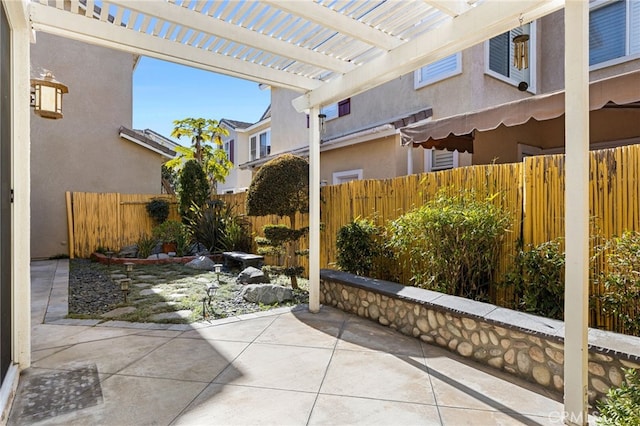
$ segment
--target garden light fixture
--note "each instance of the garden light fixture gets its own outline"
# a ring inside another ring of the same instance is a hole
[[[124,298],[124,302],[127,303],[127,296],[130,290],[130,285],[131,279],[129,278],[125,278],[127,279],[122,279],[119,281],[120,285],[120,290],[122,291]]]
[[[127,278],[130,278],[130,275],[133,270],[133,266],[135,265],[131,262],[127,262],[125,263],[124,263],[126,275],[127,275]]]
[[[62,95],[68,92],[68,87],[55,79],[51,72],[47,71],[38,78],[31,79],[34,112],[44,118],[53,119],[58,119],[63,118],[62,109]]]
[[[113,252],[115,251],[107,250],[105,253],[105,254],[107,257],[107,264],[110,269],[111,264],[111,260],[115,253]]]

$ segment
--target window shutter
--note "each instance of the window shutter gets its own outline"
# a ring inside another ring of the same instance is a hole
[[[617,58],[625,56],[626,52],[626,1],[617,1],[600,8],[590,11],[589,34],[590,60],[590,65],[596,64]]]
[[[234,147],[235,143],[233,139],[229,141],[229,161],[234,164],[235,164],[234,159]]]
[[[338,102],[338,117],[341,117],[350,114],[350,99],[351,98]]]
[[[251,160],[255,160],[257,158],[256,153],[257,155],[257,138],[256,136],[252,136],[250,139],[250,150]]]
[[[420,82],[423,82],[436,79],[440,76],[452,73],[457,69],[458,63],[458,54],[454,54],[433,63],[425,66],[420,69]]]
[[[640,53],[640,1],[629,1],[629,27],[630,31],[629,40],[629,54],[635,54]]]
[[[454,164],[454,152],[446,150],[432,150],[432,165],[431,170],[440,170],[449,169],[453,168]]]
[[[510,51],[510,32],[506,32],[489,40],[489,69],[506,77],[510,77],[509,73],[510,65],[509,59],[511,58]]]

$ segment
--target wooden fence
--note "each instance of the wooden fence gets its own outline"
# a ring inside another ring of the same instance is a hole
[[[382,225],[430,199],[442,188],[451,192],[470,190],[482,197],[498,194],[492,201],[510,214],[512,226],[503,243],[498,275],[503,274],[511,263],[519,240],[526,244],[537,244],[564,236],[564,155],[527,157],[523,163],[466,167],[432,173],[399,177],[394,179],[353,181],[340,185],[323,187],[321,191],[321,267],[333,267],[336,257],[336,236],[340,227],[359,217],[372,219],[377,225]],[[590,152],[590,212],[595,236],[602,240],[621,234],[626,230],[640,230],[640,145]],[[68,195],[70,210],[74,214],[70,220],[72,256],[86,257],[99,246],[114,247],[135,243],[141,232],[150,232],[152,224],[145,210],[145,203],[156,195],[98,194],[74,193]],[[275,223],[288,224],[288,218],[268,217],[247,217],[253,236],[262,235],[263,225]],[[611,318],[602,315],[597,302],[591,312],[591,325],[608,329],[620,329]],[[245,193],[218,196],[235,207],[236,214],[245,215]],[[493,288],[491,294],[492,300],[499,305],[508,306],[513,303],[513,295],[502,289]],[[606,268],[605,256],[601,256],[591,269],[592,278]],[[592,295],[600,295],[604,288],[591,279],[590,291]],[[396,273],[404,283],[409,282],[409,271],[400,270]],[[308,214],[297,217],[298,224],[308,225]],[[176,218],[175,200],[167,196],[173,202],[172,217]],[[305,259],[301,262],[306,269],[309,263]]]

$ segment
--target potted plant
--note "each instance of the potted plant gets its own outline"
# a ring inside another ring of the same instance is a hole
[[[160,198],[154,198],[146,204],[146,209],[149,215],[154,221],[157,224],[161,224],[166,221],[169,215],[169,204],[167,200]]]
[[[155,227],[153,230],[153,236],[163,244],[163,253],[176,252],[177,250],[177,241],[184,241],[187,231],[186,226],[178,221],[172,220],[168,220]]]

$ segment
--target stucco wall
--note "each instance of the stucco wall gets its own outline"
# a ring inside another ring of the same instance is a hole
[[[31,45],[31,60],[32,76],[38,76],[43,69],[51,70],[57,79],[69,86],[69,93],[64,97],[63,106],[64,119],[58,120],[47,120],[32,114],[31,127],[31,258],[40,258],[68,252],[65,191],[141,193],[159,193],[162,157],[158,154],[118,137],[119,126],[132,127],[132,76],[134,59],[132,55],[38,32],[36,43]]]
[[[218,183],[217,188],[218,194],[223,194],[231,190],[235,192],[239,192],[238,189],[247,188],[251,182],[252,174],[251,170],[242,170],[237,167],[239,165],[249,161],[249,135],[243,132],[237,132],[232,129],[228,129],[230,133],[229,136],[224,137],[223,142],[234,139],[234,166],[231,170],[224,183]]]
[[[271,90],[271,108],[272,112],[271,125],[271,135],[272,153],[281,153],[296,148],[308,145],[308,131],[306,114],[302,113],[298,113],[292,105],[291,101],[301,94],[291,90],[281,89],[273,87]]]

